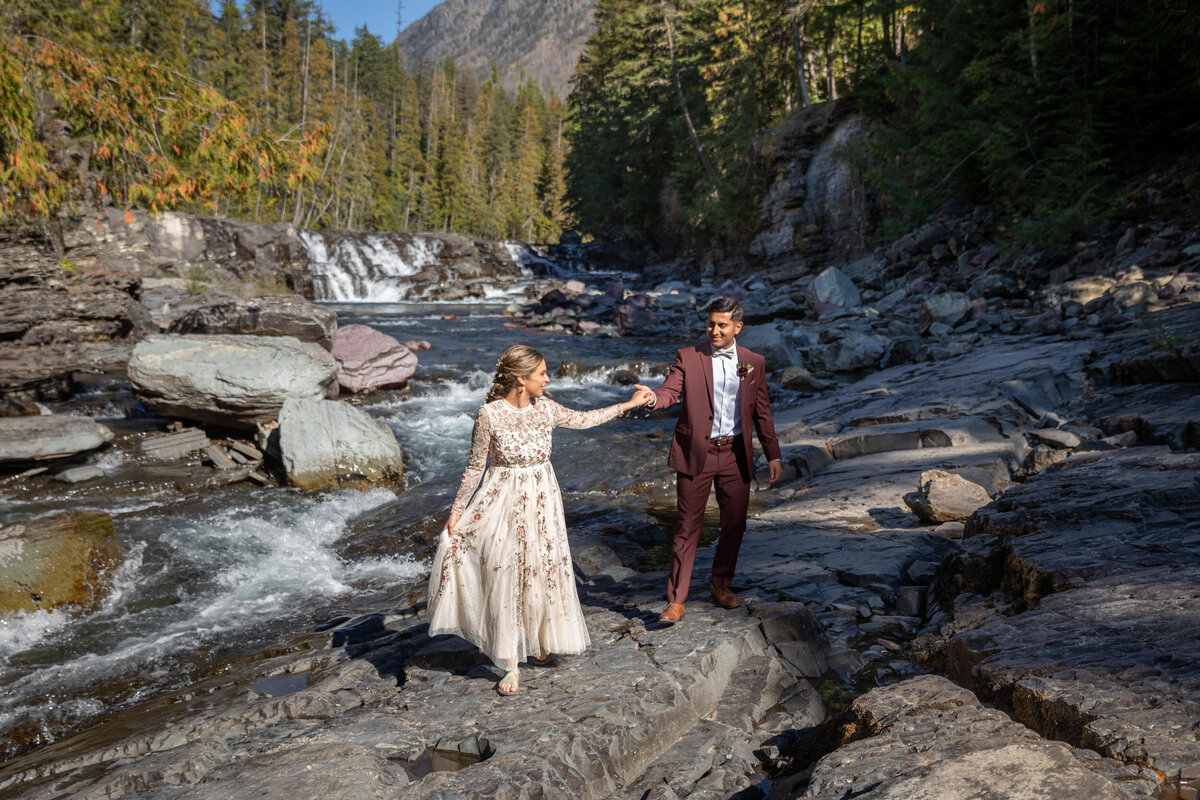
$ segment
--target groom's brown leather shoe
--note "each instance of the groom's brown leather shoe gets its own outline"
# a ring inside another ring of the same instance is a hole
[[[710,586],[712,599],[719,605],[724,608],[729,609],[737,608],[740,603],[738,596],[728,589],[719,587],[714,584]]]
[[[668,625],[672,625],[679,621],[684,617],[685,609],[683,604],[673,603],[668,603],[666,608],[659,617],[659,622]]]

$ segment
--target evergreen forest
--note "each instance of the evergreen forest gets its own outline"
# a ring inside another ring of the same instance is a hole
[[[837,100],[876,120],[876,135],[857,157],[901,224],[921,219],[948,197],[996,204],[1011,217],[1074,230],[1108,206],[1117,179],[1187,149],[1200,132],[1200,15],[1184,0],[597,0],[594,27],[566,99],[544,94],[532,81],[506,92],[495,69],[482,79],[447,60],[409,71],[399,46],[360,28],[350,42],[340,39],[313,0],[224,0],[217,8],[201,0],[0,0],[0,214],[9,219],[43,218],[86,204],[212,214],[312,228],[451,231],[487,237],[551,241],[570,227],[590,235],[632,234],[677,247],[717,240],[737,245],[750,239],[755,205],[767,182],[760,150],[765,131],[799,108]]]
[[[491,238],[554,239],[564,227],[564,103],[529,83],[506,93],[495,77],[481,81],[446,61],[412,74],[398,49],[361,27],[351,41],[336,39],[318,4],[308,0],[223,0],[216,12],[203,0],[0,0],[0,213],[15,218],[47,216],[82,203],[227,216],[261,222],[288,222],[308,228],[410,231],[453,231]]]
[[[868,182],[890,201],[891,221],[901,228],[921,220],[949,198],[994,204],[1029,232],[1038,226],[1068,235],[1112,207],[1112,195],[1121,178],[1169,160],[1200,137],[1200,15],[1187,0],[599,0],[594,34],[575,73],[568,164],[568,203],[583,230],[615,230],[683,243],[718,239],[737,245],[750,237],[754,201],[767,189],[760,144],[767,129],[798,108],[835,99],[875,120],[876,135],[855,156]]]

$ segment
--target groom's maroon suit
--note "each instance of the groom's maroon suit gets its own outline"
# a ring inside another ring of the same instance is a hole
[[[668,602],[682,604],[687,597],[705,506],[715,481],[721,515],[719,538],[713,566],[713,584],[727,590],[730,586],[746,524],[750,482],[754,473],[753,445],[749,432],[753,427],[769,461],[781,458],[770,409],[764,357],[737,345],[736,363],[747,368],[738,385],[742,434],[730,445],[720,447],[711,442],[714,410],[712,344],[704,343],[680,349],[666,379],[655,391],[655,409],[667,408],[682,396],[682,406],[671,445],[668,465],[677,471],[677,499],[679,514],[672,547],[672,563],[668,586]]]

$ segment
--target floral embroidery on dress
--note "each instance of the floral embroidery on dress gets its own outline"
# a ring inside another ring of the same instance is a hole
[[[542,398],[520,410],[501,399],[481,406],[473,428],[471,452],[452,509],[460,518],[454,536],[439,549],[431,579],[430,634],[453,633],[466,637],[496,661],[547,651],[582,652],[589,640],[575,588],[559,489],[550,462],[554,427],[582,429],[602,424],[620,415],[619,405],[592,411],[572,411],[547,398]]]

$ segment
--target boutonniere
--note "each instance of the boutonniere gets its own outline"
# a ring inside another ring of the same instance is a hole
[[[738,363],[736,373],[739,378],[739,380],[744,381],[749,374],[753,371],[754,367],[748,363]]]

